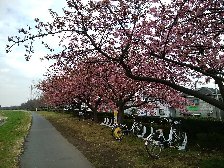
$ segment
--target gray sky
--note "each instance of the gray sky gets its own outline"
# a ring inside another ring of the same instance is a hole
[[[25,27],[34,23],[34,18],[39,18],[43,21],[47,21],[50,17],[48,9],[61,12],[63,7],[67,4],[65,0],[56,1],[58,0],[0,0],[0,106],[6,106],[19,105],[22,103],[27,101],[30,97],[30,86],[36,83],[42,79],[47,67],[49,66],[49,62],[41,62],[39,58],[45,54],[41,47],[39,50],[37,45],[34,55],[29,62],[25,61],[24,56],[25,51],[23,47],[14,47],[12,52],[7,54],[5,52],[5,47],[8,42],[7,40],[8,36],[18,35],[18,28]]]

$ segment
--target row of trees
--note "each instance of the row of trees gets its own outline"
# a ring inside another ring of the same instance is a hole
[[[3,110],[28,110],[35,111],[37,108],[38,110],[46,108],[46,105],[42,99],[43,98],[35,98],[37,99],[28,100],[27,102],[23,103],[22,104],[18,106],[14,106],[2,107],[0,105],[0,109]]]
[[[22,109],[34,111],[39,110],[46,107],[45,103],[44,102],[41,97],[40,98],[36,98],[36,99],[29,100],[26,102],[21,104],[19,108]]]
[[[222,1],[218,0],[207,1],[201,0],[174,0],[169,3],[165,3],[159,0],[132,0],[128,1],[122,0],[104,0],[98,1],[90,0],[87,2],[80,0],[67,0],[67,7],[63,9],[65,15],[59,16],[55,11],[49,10],[54,21],[45,23],[37,19],[35,28],[28,27],[19,29],[20,36],[13,36],[8,38],[10,43],[6,48],[7,52],[11,51],[12,47],[18,44],[25,43],[26,54],[25,56],[28,61],[34,51],[33,45],[35,40],[47,36],[56,36],[60,39],[59,46],[63,46],[63,50],[56,54],[51,54],[44,57],[48,59],[57,61],[53,66],[53,73],[40,85],[49,101],[57,98],[59,102],[63,100],[61,96],[71,95],[66,98],[66,102],[70,102],[77,98],[82,99],[87,97],[92,106],[96,108],[102,104],[101,107],[116,107],[119,111],[123,111],[120,106],[127,97],[133,95],[129,101],[134,101],[134,96],[138,95],[147,95],[149,99],[154,98],[162,98],[172,105],[174,103],[173,98],[177,102],[182,101],[179,92],[195,96],[223,110],[224,110],[224,105],[223,101],[202,94],[194,89],[195,83],[205,84],[211,80],[215,81],[219,88],[222,98],[224,98],[223,72],[224,57],[223,48],[224,19],[224,5]],[[54,51],[49,44],[42,42],[50,51]],[[115,99],[113,94],[118,94]],[[120,120],[123,114],[120,112]],[[125,106],[121,107],[125,110]]]
[[[115,66],[111,63],[100,63],[98,62],[89,64],[85,62],[79,62],[76,67],[70,68],[66,67],[66,70],[62,69],[61,70],[61,66],[56,68],[55,65],[53,72],[49,73],[48,78],[40,83],[38,86],[39,89],[43,91],[43,96],[48,104],[52,106],[66,106],[64,105],[76,106],[83,103],[84,104],[93,111],[94,118],[97,122],[97,112],[102,111],[118,110],[118,121],[121,122],[124,114],[124,110],[128,109],[132,107],[144,107],[151,109],[155,106],[157,101],[162,101],[167,104],[173,107],[180,108],[183,106],[183,101],[176,101],[176,99],[180,100],[183,99],[178,92],[174,90],[169,88],[165,88],[158,84],[150,84],[143,82],[139,82],[132,80],[128,78],[123,74],[122,69]],[[52,73],[56,71],[58,73]]]

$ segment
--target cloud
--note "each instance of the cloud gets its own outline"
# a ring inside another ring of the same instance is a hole
[[[1,16],[0,17],[1,19],[6,17],[9,18],[12,16],[18,21],[21,23],[21,21],[20,19],[18,20],[16,19],[26,17],[28,19],[33,19],[36,17],[44,18],[48,18],[49,13],[48,10],[55,2],[52,0],[9,0],[2,0],[0,1],[0,5],[1,13],[0,11]]]
[[[6,73],[10,71],[10,69],[6,68],[0,68],[0,74]]]
[[[25,61],[25,57],[24,60],[21,60],[21,59],[23,56],[23,54],[16,53],[19,55],[17,56],[9,57],[4,60],[8,68],[12,69],[17,70],[16,74],[21,74],[26,77],[28,78],[32,78],[37,77],[35,78],[41,77],[46,70],[48,66],[50,65],[46,63],[48,62],[43,62],[36,56],[35,58],[35,56],[29,61]]]
[[[29,98],[30,94],[30,87],[32,83],[38,81],[43,78],[43,74],[45,73],[47,68],[51,63],[46,61],[41,62],[39,58],[46,54],[46,50],[45,50],[39,45],[35,45],[35,54],[29,62],[25,61],[24,55],[26,50],[21,46],[17,47],[18,46],[13,47],[13,52],[6,54],[5,51],[5,47],[8,42],[7,41],[8,36],[18,35],[18,28],[25,27],[28,25],[35,25],[34,18],[38,18],[43,21],[47,21],[51,20],[50,15],[48,9],[52,8],[55,11],[62,11],[61,8],[65,7],[66,1],[46,0],[0,0],[0,105],[4,106],[19,105],[24,102]],[[47,40],[52,43],[53,47],[57,47],[57,40],[51,40],[53,41]]]

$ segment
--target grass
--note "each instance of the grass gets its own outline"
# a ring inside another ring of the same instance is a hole
[[[1,126],[0,127],[0,168],[15,168],[20,166],[18,166],[19,160],[19,155],[21,154],[25,136],[26,136],[29,130],[31,122],[31,116],[29,112],[21,111],[0,111],[0,116],[8,117],[5,123]]]
[[[199,167],[205,168],[214,167],[219,168],[223,167],[224,157],[224,153],[220,151],[204,151],[196,149],[189,149],[187,152],[179,151],[172,149],[167,149],[161,154],[161,158],[156,160],[149,157],[148,156],[144,148],[144,144],[143,140],[131,135],[125,136],[121,142],[115,141],[111,135],[111,129],[88,120],[80,121],[72,116],[68,114],[48,112],[40,112],[40,114],[46,117],[56,128],[62,135],[68,139],[68,141],[78,148],[92,163],[96,168],[128,167],[147,168],[145,167],[158,168],[192,168]]]
[[[209,160],[205,160],[201,162],[201,167],[206,168],[224,168],[224,160],[222,159],[207,159]]]

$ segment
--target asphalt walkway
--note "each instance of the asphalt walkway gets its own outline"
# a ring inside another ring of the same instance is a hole
[[[45,118],[33,112],[32,114],[33,118],[31,129],[29,134],[26,140],[24,148],[24,152],[21,157],[20,164],[21,168],[89,168],[93,167],[90,162],[86,159],[82,153],[65,139]]]

